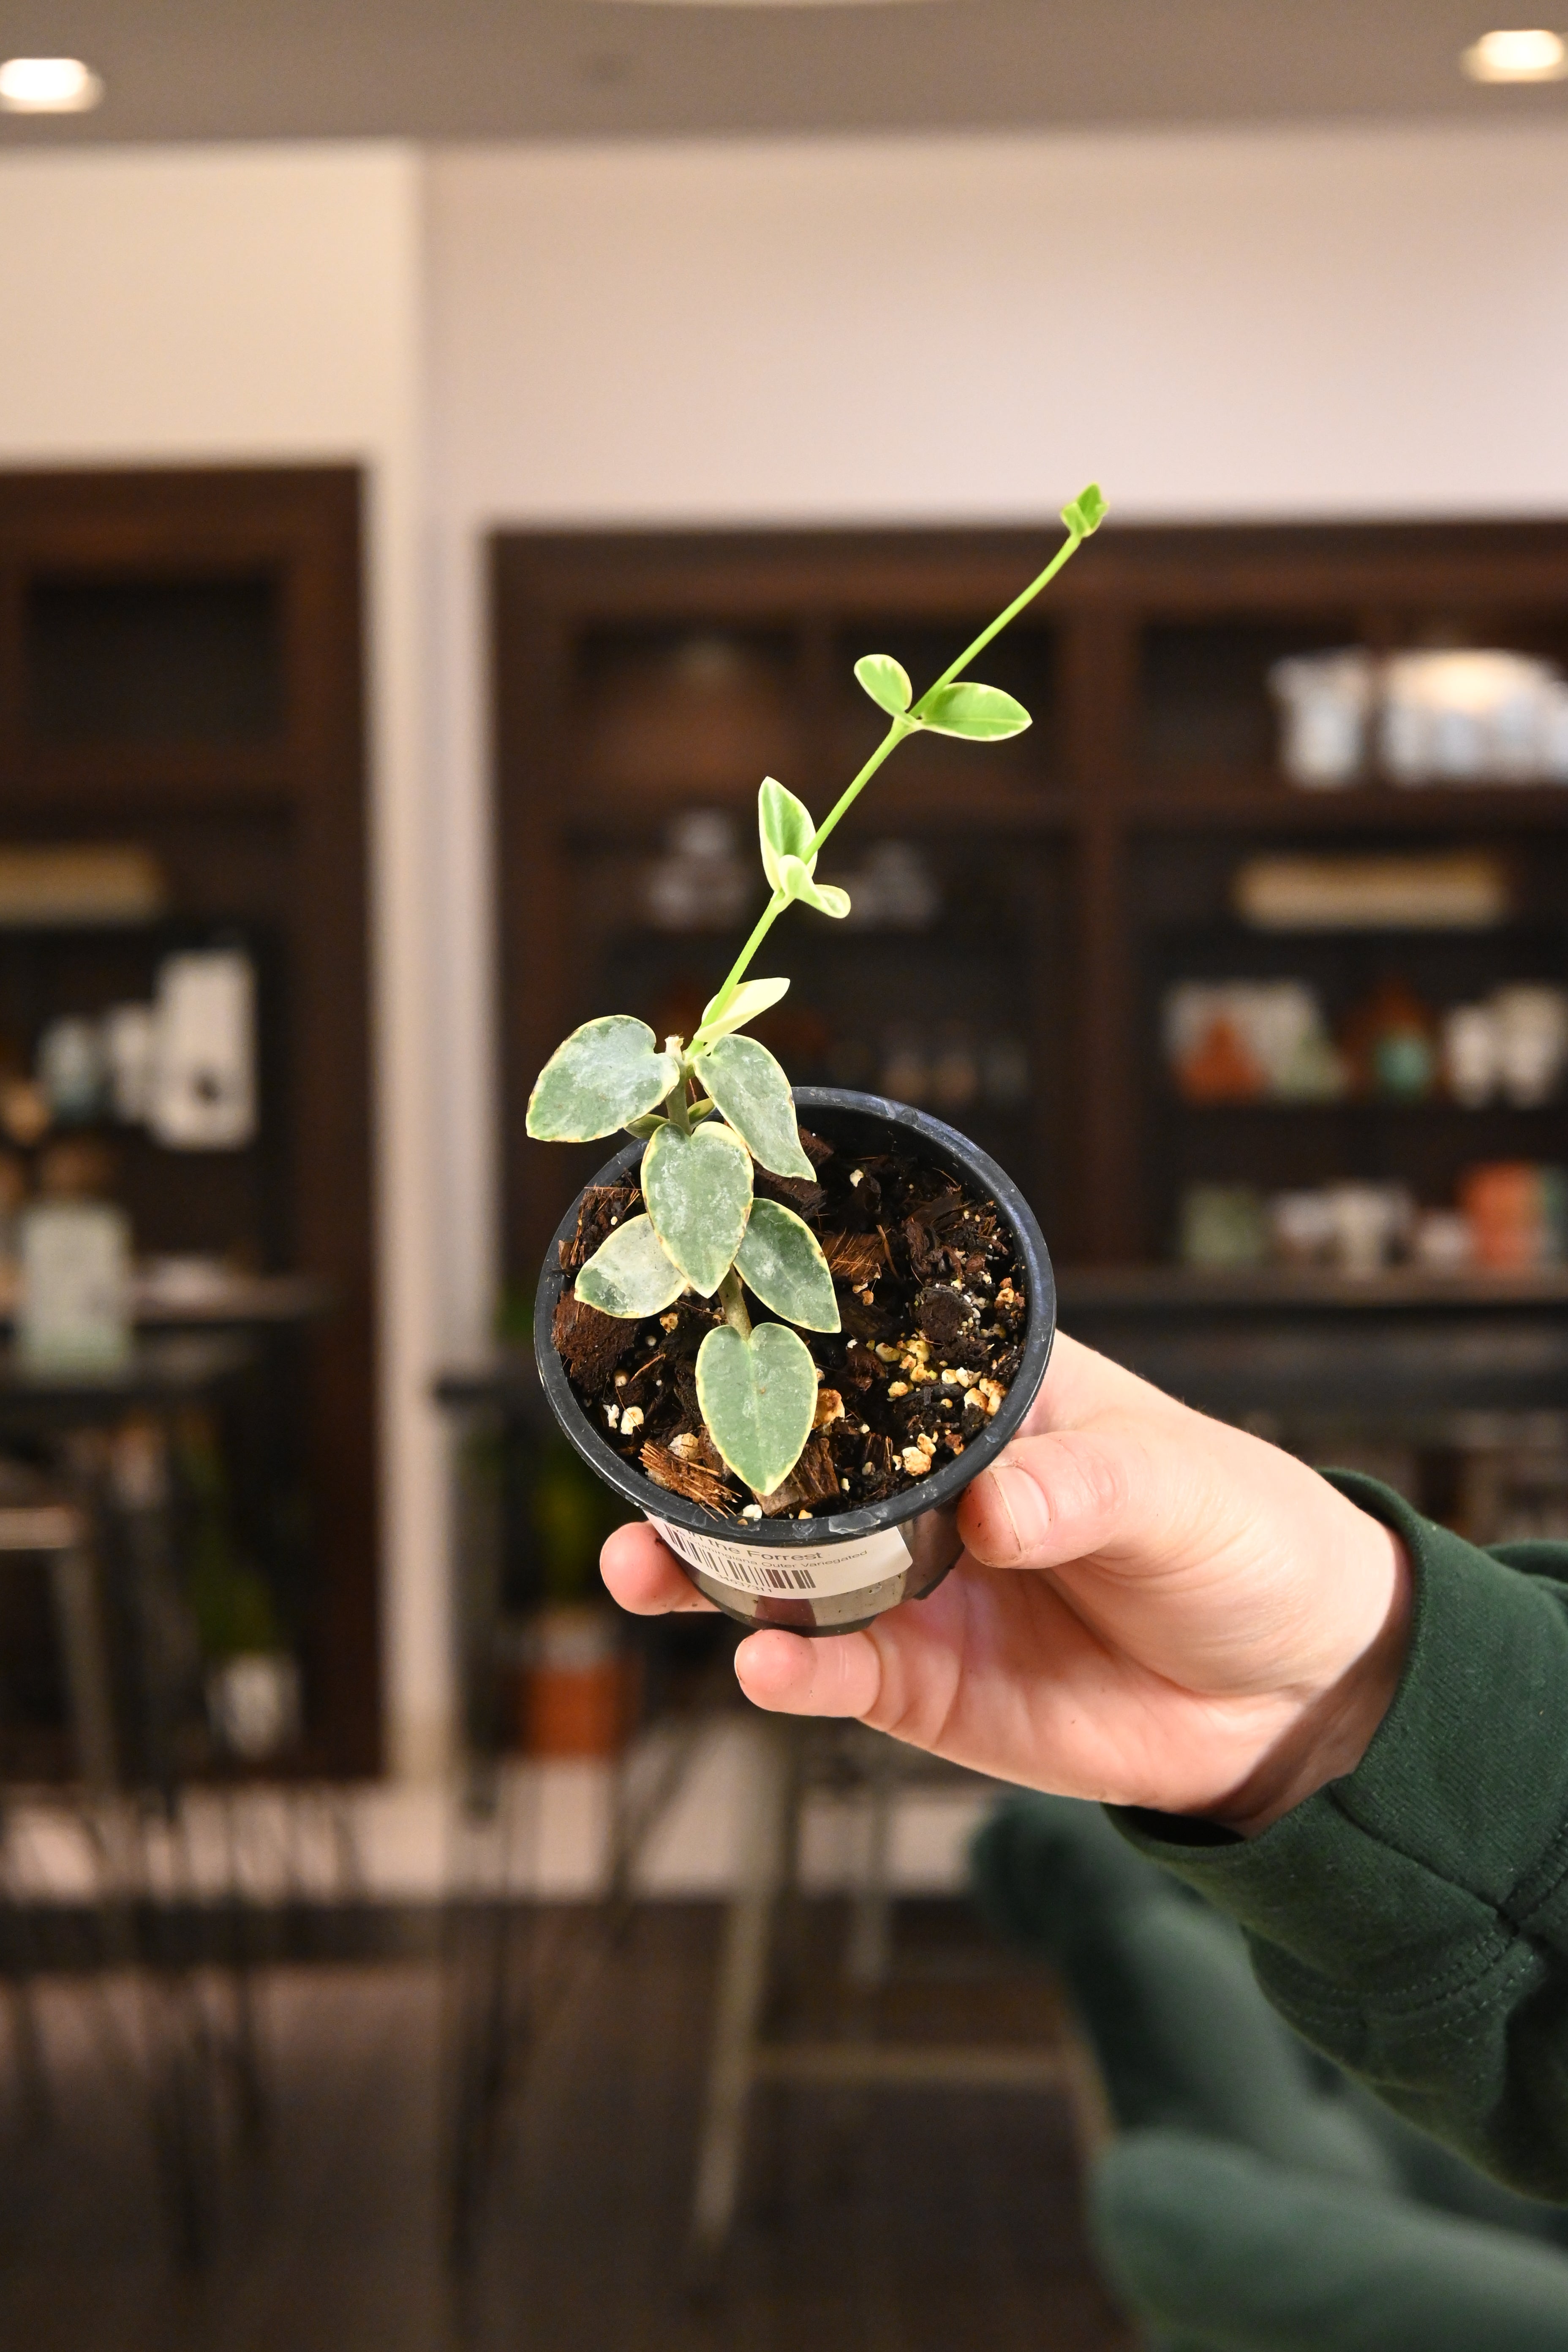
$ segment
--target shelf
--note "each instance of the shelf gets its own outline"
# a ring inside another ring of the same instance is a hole
[[[1352,1276],[1326,1269],[1278,1267],[1217,1270],[1167,1266],[1131,1265],[1109,1267],[1058,1267],[1058,1301],[1065,1313],[1277,1309],[1369,1310],[1455,1308],[1553,1308],[1568,1307],[1568,1265],[1510,1274],[1476,1271],[1441,1275],[1413,1267],[1395,1267],[1367,1276]]]
[[[1221,828],[1278,832],[1500,832],[1568,829],[1568,786],[1547,785],[1397,787],[1376,782],[1334,790],[1303,789],[1268,773],[1225,782],[1210,777],[1172,788],[1135,784],[1119,803],[1127,819],[1150,829]]]
[[[1267,1097],[1247,1100],[1196,1103],[1173,1094],[1163,1097],[1166,1109],[1199,1118],[1279,1116],[1353,1117],[1364,1119],[1384,1118],[1445,1118],[1479,1126],[1493,1117],[1538,1120],[1568,1113],[1568,1101],[1560,1098],[1542,1105],[1521,1106],[1502,1102],[1470,1108],[1441,1097],[1417,1101],[1384,1100],[1351,1097],[1327,1101]]]

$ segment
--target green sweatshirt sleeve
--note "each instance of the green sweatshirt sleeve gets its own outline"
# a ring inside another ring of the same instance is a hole
[[[1410,2119],[1524,2193],[1568,2203],[1568,1545],[1532,1542],[1484,1552],[1427,1520],[1371,1478],[1334,1473],[1340,1491],[1401,1534],[1415,1567],[1411,1647],[1396,1696],[1360,1765],[1247,1842],[1210,1823],[1112,1807],[1111,1819],[1134,1845],[1241,1923],[1262,1990],[1293,2027]]]

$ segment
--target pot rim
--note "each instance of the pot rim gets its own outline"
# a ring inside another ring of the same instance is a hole
[[[876,1503],[807,1519],[784,1518],[756,1522],[721,1518],[635,1471],[601,1434],[578,1400],[554,1347],[552,1333],[554,1307],[568,1281],[557,1245],[574,1237],[582,1193],[595,1186],[619,1181],[640,1163],[645,1143],[633,1139],[580,1188],[552,1239],[538,1284],[534,1320],[535,1359],[544,1392],[563,1432],[596,1475],[637,1511],[723,1541],[774,1550],[852,1542],[956,1502],[958,1496],[1016,1433],[1038,1392],[1050,1355],[1056,1329],[1056,1288],[1049,1253],[1034,1213],[1019,1188],[999,1165],[956,1129],[925,1113],[881,1097],[843,1089],[803,1087],[791,1090],[800,1114],[848,1113],[902,1129],[994,1202],[1012,1230],[1029,1291],[1024,1356],[1000,1408],[958,1457],[907,1490]]]

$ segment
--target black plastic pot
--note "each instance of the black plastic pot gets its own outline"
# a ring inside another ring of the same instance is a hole
[[[1056,1297],[1051,1262],[1036,1218],[1016,1186],[994,1162],[954,1129],[921,1113],[879,1097],[804,1087],[794,1097],[806,1127],[851,1154],[885,1152],[895,1134],[996,1207],[1012,1231],[1026,1286],[1028,1318],[1023,1360],[1001,1406],[963,1454],[906,1492],[875,1504],[804,1521],[721,1522],[699,1506],[658,1486],[619,1456],[583,1412],[551,1338],[555,1307],[567,1282],[558,1244],[575,1235],[580,1194],[563,1221],[547,1254],[535,1301],[535,1352],[545,1393],[564,1433],[584,1459],[616,1494],[656,1524],[696,1588],[738,1622],[816,1634],[852,1632],[903,1601],[923,1598],[940,1583],[961,1552],[955,1513],[960,1494],[1013,1437],[1037,1397],[1055,1333]],[[625,1181],[639,1164],[644,1145],[633,1141],[597,1172],[595,1186]]]

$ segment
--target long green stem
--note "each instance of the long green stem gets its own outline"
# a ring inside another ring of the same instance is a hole
[[[963,651],[916,704],[909,717],[895,715],[884,740],[851,782],[813,836],[807,855],[808,865],[890,753],[906,736],[918,730],[921,708],[947,685],[1049,584],[1080,545],[1084,533],[1070,529],[1065,542],[1041,573]],[[728,1008],[760,945],[789,900],[776,889],[712,1003],[713,1018]]]

